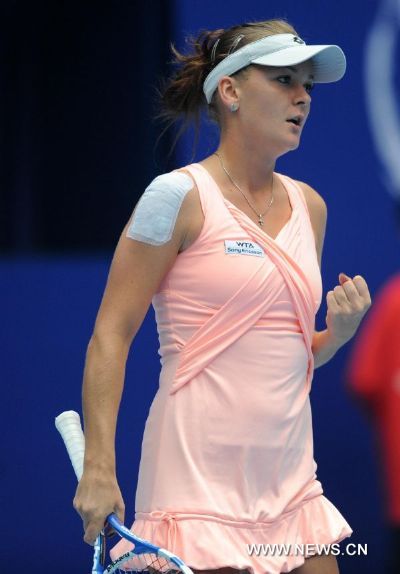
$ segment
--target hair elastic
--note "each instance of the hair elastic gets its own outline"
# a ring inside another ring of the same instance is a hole
[[[215,60],[216,51],[217,45],[218,45],[220,41],[220,36],[214,43],[213,48],[212,46],[211,59],[211,63],[214,64]]]
[[[240,42],[244,36],[243,34],[239,35],[234,39],[234,40],[229,50],[228,55],[229,56],[235,50],[237,46]]]

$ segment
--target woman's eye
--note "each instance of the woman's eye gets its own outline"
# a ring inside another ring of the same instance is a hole
[[[281,83],[283,84],[290,85],[292,82],[292,77],[289,75],[283,75],[285,76],[280,76],[276,79]],[[312,90],[313,90],[314,86],[313,82],[308,82],[304,84],[304,87],[309,94]]]
[[[291,80],[291,77],[288,75],[284,75],[286,76],[280,76],[276,79],[280,82],[284,84],[289,84]]]

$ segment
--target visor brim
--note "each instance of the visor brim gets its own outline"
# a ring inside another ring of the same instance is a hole
[[[304,45],[300,45],[297,47],[290,47],[279,50],[272,53],[255,58],[251,63],[261,65],[276,67],[292,66],[298,64],[311,60],[313,65],[313,81],[317,83],[328,83],[338,81],[344,76],[346,69],[346,59],[344,54],[340,47],[333,45],[328,46],[316,45],[312,46]]]

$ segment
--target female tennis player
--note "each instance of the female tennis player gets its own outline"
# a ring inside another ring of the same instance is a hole
[[[326,222],[326,205],[313,188],[274,171],[277,158],[297,148],[310,111],[312,85],[340,80],[345,71],[345,57],[339,46],[307,45],[287,22],[273,19],[200,34],[190,54],[174,53],[180,66],[163,93],[164,114],[170,119],[197,117],[204,107],[221,128],[218,150],[200,162],[157,177],[144,192],[119,241],[87,354],[83,390],[86,445],[84,472],[73,503],[84,521],[85,541],[92,543],[109,513],[114,512],[123,520],[124,505],[115,474],[114,436],[128,350],[151,302],[155,309],[160,341],[161,369],[159,389],[152,404],[145,429],[136,499],[135,533],[179,555],[194,571],[245,570],[257,574],[300,573],[338,574],[338,564],[332,552],[313,550],[311,545],[334,544],[351,535],[351,527],[324,494],[316,475],[309,396],[314,368],[326,363],[355,333],[371,301],[364,277],[339,274],[338,283],[327,294],[326,330],[315,332],[315,315],[322,297],[320,262]],[[258,555],[250,550],[253,544],[285,545],[285,549],[267,548]],[[123,540],[111,551],[114,556],[129,549]]]

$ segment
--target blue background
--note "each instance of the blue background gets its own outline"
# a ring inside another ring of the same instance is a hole
[[[0,464],[0,490],[7,519],[0,557],[6,563],[21,555],[21,573],[24,565],[32,572],[51,572],[56,561],[58,573],[89,571],[92,550],[81,542],[81,521],[71,507],[75,486],[75,479],[59,437],[54,428],[54,417],[63,410],[80,409],[80,389],[85,353],[104,286],[112,254],[109,249],[98,252],[28,253],[4,254],[0,261],[2,419],[3,423],[3,453]],[[380,1],[275,0],[238,2],[177,0],[168,4],[172,25],[170,39],[182,49],[184,35],[198,30],[225,27],[247,20],[286,16],[306,42],[339,44],[349,58],[346,77],[337,84],[317,86],[313,92],[312,112],[304,133],[300,149],[279,160],[276,170],[308,183],[320,192],[328,204],[328,225],[323,258],[324,292],[336,285],[339,272],[364,275],[373,293],[398,268],[398,246],[393,217],[393,202],[383,184],[385,176],[374,149],[365,105],[364,82],[364,52],[366,37],[376,15]],[[344,371],[347,356],[351,348],[350,343],[326,365],[316,371],[311,394],[318,475],[327,496],[342,512],[355,531],[350,542],[368,544],[368,557],[343,557],[340,562],[342,574],[380,572],[385,558],[385,544],[379,464],[371,430],[346,390]],[[153,314],[151,309],[131,349],[117,436],[118,473],[127,508],[127,524],[133,519],[133,503],[143,427],[151,400],[157,387],[159,364]],[[206,126],[203,130],[196,158],[204,157],[216,144],[215,131]],[[191,139],[186,137],[179,145],[175,160],[176,167],[191,161]],[[323,327],[326,307],[323,303],[318,318],[319,327]]]

